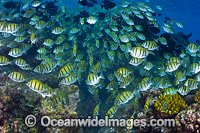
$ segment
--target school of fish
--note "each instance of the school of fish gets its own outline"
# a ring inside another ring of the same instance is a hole
[[[24,71],[29,71],[43,75],[56,71],[59,81],[58,85],[86,84],[90,93],[93,94],[97,104],[94,110],[93,117],[98,116],[101,105],[99,91],[107,91],[109,94],[106,101],[107,104],[113,102],[113,106],[107,111],[106,115],[112,118],[119,106],[128,102],[133,98],[137,101],[140,91],[147,91],[150,89],[159,89],[165,94],[177,94],[186,95],[192,90],[199,89],[200,75],[200,47],[193,43],[189,43],[185,48],[183,47],[179,55],[172,51],[169,53],[164,53],[158,48],[161,46],[168,48],[168,44],[167,39],[148,30],[149,25],[160,29],[169,34],[175,34],[174,25],[180,28],[184,28],[183,24],[177,20],[176,23],[164,23],[160,25],[152,14],[159,10],[163,10],[161,6],[156,5],[155,8],[149,6],[147,2],[134,2],[125,1],[116,7],[109,10],[101,9],[100,5],[93,8],[89,8],[87,12],[89,16],[79,16],[85,9],[82,7],[73,9],[73,11],[68,11],[66,6],[59,7],[56,15],[51,15],[45,7],[45,2],[34,0],[26,0],[23,4],[20,10],[9,8],[11,9],[0,12],[0,67],[8,67],[17,66]],[[48,83],[44,83],[36,79],[27,80],[26,75],[17,71],[9,73],[9,78],[16,82],[25,82],[30,89],[46,98],[53,97],[55,104],[59,104],[64,96],[64,92],[59,92],[59,88],[51,88]],[[148,108],[150,98],[148,98],[145,107],[145,114]],[[99,16],[102,13],[106,14],[103,18]]]

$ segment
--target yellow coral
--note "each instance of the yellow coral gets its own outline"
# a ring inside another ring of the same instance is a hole
[[[167,114],[175,114],[179,112],[181,108],[185,107],[186,106],[185,101],[179,96],[181,95],[175,94],[166,94],[164,95],[160,95],[158,99],[154,105],[155,109],[161,112],[163,112]]]
[[[194,99],[196,102],[200,103],[200,91],[197,91]]]

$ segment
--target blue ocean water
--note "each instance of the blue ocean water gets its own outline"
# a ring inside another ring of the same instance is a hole
[[[162,14],[163,14],[161,18],[157,19],[160,22],[164,21],[164,17],[166,16],[174,20],[181,21],[184,25],[184,29],[181,29],[174,26],[175,27],[175,31],[182,31],[187,34],[191,33],[192,31],[192,37],[191,35],[190,41],[194,43],[197,39],[200,39],[200,32],[199,34],[200,29],[199,25],[200,21],[200,1],[198,0],[151,0],[149,4],[153,6],[154,5],[160,5],[163,7]]]
[[[200,40],[200,25],[199,27],[200,21],[200,0],[148,0],[151,2],[147,2],[150,6],[155,8],[155,5],[159,5],[162,6],[163,10],[157,12],[162,13],[162,16],[156,17],[159,24],[161,24],[165,21],[165,17],[169,17],[170,19],[179,21],[183,23],[185,28],[181,29],[176,26],[174,26],[175,31],[178,32],[183,32],[186,34],[192,33],[192,36],[188,39],[192,42],[195,43],[196,40]],[[74,7],[78,7],[78,0],[62,0],[62,3],[68,7],[72,8]],[[113,2],[117,4],[118,6],[123,0],[110,0]],[[134,3],[139,2],[145,2],[145,0],[128,0]],[[101,1],[103,0],[97,0],[98,3],[96,4],[101,4]]]

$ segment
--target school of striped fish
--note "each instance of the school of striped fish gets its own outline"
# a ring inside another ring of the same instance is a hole
[[[94,97],[97,103],[94,109],[93,117],[98,116],[101,105],[99,91],[106,91],[109,95],[106,100],[106,104],[113,102],[113,106],[107,111],[106,115],[110,118],[114,115],[120,105],[127,103],[132,99],[136,101],[141,91],[147,91],[150,89],[159,89],[165,94],[177,94],[186,95],[191,91],[199,88],[200,76],[200,47],[193,43],[190,43],[181,49],[181,54],[176,54],[174,50],[169,53],[163,53],[159,49],[160,46],[168,47],[167,39],[160,35],[155,34],[147,30],[147,26],[153,26],[169,34],[175,34],[174,27],[184,28],[183,24],[177,20],[175,24],[167,23],[159,24],[156,19],[152,14],[159,10],[163,10],[161,6],[150,7],[147,2],[133,2],[125,1],[116,7],[108,10],[103,9],[99,6],[88,9],[88,17],[83,17],[79,16],[79,21],[75,20],[76,16],[85,10],[83,7],[77,8],[72,11],[67,10],[66,6],[60,6],[56,15],[51,16],[45,8],[45,2],[34,0],[26,0],[19,11],[15,9],[11,9],[0,12],[0,67],[18,67],[23,70],[22,72],[14,71],[7,76],[15,82],[25,82],[30,89],[46,98],[51,97],[55,98],[55,104],[59,104],[62,100],[64,96],[64,92],[59,92],[59,88],[53,88],[37,79],[32,79],[27,81],[27,77],[23,73],[23,71],[30,71],[42,75],[47,75],[56,70],[59,84],[68,86],[72,84],[76,84],[80,86],[84,82],[87,86],[89,91]],[[147,111],[150,99],[148,97],[145,107],[145,115]],[[106,14],[103,19],[99,17],[100,12]],[[33,58],[27,58],[28,56]]]

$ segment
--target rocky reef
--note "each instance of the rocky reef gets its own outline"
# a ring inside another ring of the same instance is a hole
[[[9,79],[5,73],[1,73],[0,76],[0,96],[1,94],[0,101],[0,131],[3,132],[42,132],[46,131],[51,132],[82,132],[82,129],[78,127],[76,128],[72,128],[62,127],[64,128],[54,127],[56,128],[50,127],[46,128],[41,126],[39,121],[37,122],[35,126],[30,128],[25,125],[25,118],[26,116],[31,114],[35,116],[37,120],[39,120],[44,116],[51,116],[49,117],[53,119],[53,118],[57,119],[61,118],[64,119],[68,119],[77,118],[78,114],[76,113],[77,105],[80,100],[79,95],[79,90],[78,86],[74,85],[68,86],[61,86],[61,91],[65,91],[67,95],[66,94],[67,99],[63,99],[59,102],[61,103],[54,104],[50,104],[49,100],[53,102],[54,98],[53,97],[47,98],[44,99],[43,97],[35,92],[34,92],[27,87],[25,83],[16,83]]]
[[[200,107],[199,103],[194,103],[194,99],[197,102],[196,100],[199,93],[198,91],[196,95],[196,97],[192,94],[188,95],[184,97],[178,94],[162,94],[159,90],[151,89],[149,91],[145,91],[141,92],[141,97],[137,99],[139,101],[135,102],[135,99],[130,100],[128,104],[127,102],[126,104],[119,107],[117,112],[115,113],[114,118],[137,119],[144,119],[148,122],[152,119],[175,119],[175,125],[171,127],[161,127],[157,126],[153,127],[149,126],[150,127],[144,126],[134,127],[130,130],[129,131],[126,127],[116,128],[105,128],[100,130],[100,132],[104,130],[108,132],[112,130],[112,131],[120,133],[129,132],[181,132],[179,133],[186,132],[199,132],[200,116],[200,110],[199,112]],[[150,98],[151,99],[147,108],[147,112],[146,114],[144,113],[145,107],[146,109],[145,104],[148,98]],[[164,110],[165,105],[166,103],[166,107]],[[187,105],[189,104],[190,106]]]

